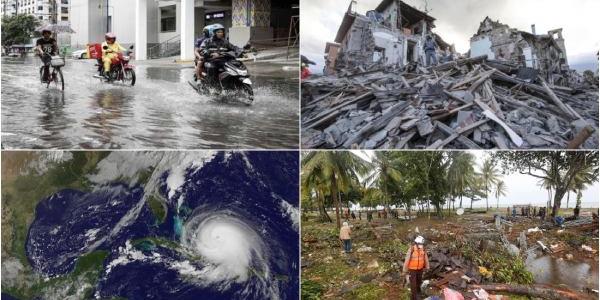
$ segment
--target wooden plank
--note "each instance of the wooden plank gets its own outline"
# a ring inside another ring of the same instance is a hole
[[[401,102],[391,107],[385,112],[377,119],[372,121],[369,125],[365,126],[359,130],[356,134],[344,142],[343,148],[347,149],[351,148],[355,144],[360,144],[368,136],[372,133],[379,130],[385,126],[396,116],[404,109],[410,104],[407,102]]]
[[[464,136],[460,135],[455,139],[458,141],[462,144],[470,149],[482,149],[479,145],[475,143],[471,140]],[[453,129],[439,121],[434,121],[435,126],[447,135],[451,135],[455,133]]]
[[[330,119],[337,114],[341,113],[343,107],[351,105],[362,100],[369,99],[367,98],[373,97],[373,92],[369,91],[361,95],[350,101],[344,102],[332,107],[331,108],[320,113],[316,116],[309,120],[303,121],[303,127],[307,129],[313,128],[319,126],[312,123],[320,124],[319,125],[324,123],[322,118],[326,118]]]
[[[521,147],[523,143],[522,138],[515,132],[493,112],[491,108],[480,100],[476,98],[474,99],[475,103],[483,109],[483,114],[498,124],[506,131],[510,138],[513,143],[519,147]]]
[[[572,110],[571,108],[571,110],[561,101],[547,84],[541,77],[538,77],[541,82],[544,89],[547,94],[554,103],[555,104],[566,114],[573,119],[577,119],[581,118],[581,117],[574,114]]]
[[[426,149],[430,149],[434,150],[443,147],[443,145],[445,145],[443,140],[439,139],[437,140],[426,148]],[[453,134],[457,136],[459,135],[455,134]]]
[[[486,116],[501,126],[507,133],[512,142],[518,147],[521,147],[523,143],[523,139],[515,132],[505,123],[501,120],[490,110],[486,110],[482,113]]]
[[[573,140],[569,141],[568,146],[567,144],[567,149],[578,149],[595,131],[593,127],[591,126],[586,126],[575,136]]]
[[[396,149],[400,149],[404,148],[409,141],[416,135],[416,131],[413,130],[413,131],[408,132],[405,136],[400,139],[400,140],[395,146]]]
[[[441,120],[453,115],[457,113],[462,110],[469,108],[475,104],[472,102],[454,109],[447,112],[447,113],[432,117],[432,120]]]
[[[479,127],[482,125],[487,123],[487,122],[491,120],[486,118],[470,124],[464,127],[460,128],[459,128],[455,131],[460,134],[462,134],[471,130]]]

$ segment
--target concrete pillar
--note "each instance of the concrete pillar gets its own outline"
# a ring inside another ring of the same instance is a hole
[[[251,40],[267,40],[273,38],[273,30],[270,26],[271,0],[232,0],[232,26],[229,30],[229,41],[237,46],[242,46]]]
[[[194,60],[194,45],[195,17],[194,19],[195,11],[195,0],[181,0],[181,21],[180,25],[181,35],[181,55],[180,60]]]
[[[135,0],[135,46],[134,44],[135,58],[137,60],[146,60],[147,58],[147,8],[147,0]]]

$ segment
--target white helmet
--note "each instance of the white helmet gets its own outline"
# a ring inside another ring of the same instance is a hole
[[[348,222],[343,222],[343,226],[348,226],[349,225]]]
[[[414,241],[417,244],[424,244],[424,238],[421,236],[417,236]]]

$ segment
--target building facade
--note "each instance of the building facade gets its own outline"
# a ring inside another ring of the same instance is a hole
[[[45,23],[50,23],[69,22],[69,0],[0,0],[0,14],[3,16],[10,16],[18,14],[26,14],[35,16],[38,19]]]
[[[202,35],[202,29],[207,25],[217,23],[223,24],[227,29],[229,41],[241,47],[249,41],[260,41],[277,39],[284,31],[286,37],[292,12],[291,7],[298,4],[299,0],[285,0],[281,1],[267,0],[72,0],[70,15],[72,27],[76,32],[71,40],[72,48],[83,48],[86,44],[100,42],[107,31],[115,32],[120,43],[127,46],[135,45],[136,60],[166,56],[179,55],[182,60],[194,59],[194,41]]]
[[[551,30],[544,34],[537,34],[533,24],[531,32],[521,31],[499,22],[486,17],[480,24],[478,31],[470,40],[470,56],[474,57],[482,55],[487,55],[488,59],[493,60],[506,61],[521,67],[537,70],[544,78],[552,83],[560,81],[569,70],[566,50],[565,41],[562,35],[562,29]]]
[[[368,11],[365,16],[353,11],[354,0],[351,2],[336,35],[335,44],[328,44],[326,49],[325,58],[326,63],[325,74],[331,74],[343,68],[353,68],[358,66],[381,65],[402,67],[412,63],[423,64],[425,58],[425,54],[422,49],[426,36],[430,35],[434,37],[439,47],[440,52],[446,49],[453,52],[453,46],[449,45],[433,32],[435,18],[401,1],[389,0],[384,0],[374,10]]]

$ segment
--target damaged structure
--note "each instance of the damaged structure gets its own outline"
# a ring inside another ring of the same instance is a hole
[[[562,33],[562,28],[551,30],[544,34],[537,34],[535,24],[532,27],[531,32],[521,31],[486,17],[480,24],[478,31],[470,40],[470,57],[486,55],[488,59],[509,62],[522,69],[521,77],[536,77],[539,73],[549,84],[566,86],[580,78],[572,78],[575,72],[570,70],[568,63],[565,42]]]
[[[401,1],[395,0],[384,0],[374,10],[368,11],[365,16],[353,11],[354,0],[351,2],[344,16],[335,38],[335,43],[327,43],[325,51],[325,74],[332,74],[342,71],[349,71],[358,66],[355,62],[365,63],[359,67],[368,68],[375,66],[388,66],[403,67],[412,63],[422,65],[426,58],[422,47],[427,35],[431,35],[435,40],[438,46],[438,56],[447,55],[454,52],[454,47],[448,44],[439,36],[431,31],[435,27],[434,23],[435,19],[427,14]]]
[[[540,35],[519,31],[485,17],[478,31],[471,40],[471,51],[466,57],[452,56],[448,59],[440,59],[439,65],[424,67],[423,43],[427,35],[434,36],[438,45],[438,58],[448,48],[452,48],[431,31],[434,27],[434,18],[400,1],[383,0],[376,9],[363,15],[353,12],[351,3],[344,17],[334,43],[327,43],[325,76],[315,76],[302,81],[301,109],[302,147],[308,149],[320,148],[343,149],[597,149],[599,144],[598,131],[598,84],[578,79],[583,77],[569,69],[562,33],[559,29]]]

